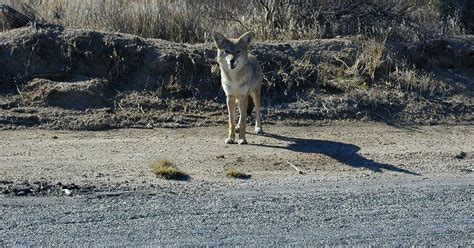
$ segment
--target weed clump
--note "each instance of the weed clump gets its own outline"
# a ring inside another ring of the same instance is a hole
[[[185,180],[189,179],[189,175],[188,175],[175,166],[171,161],[165,159],[162,159],[158,160],[152,164],[152,170],[154,174],[158,177],[165,178],[163,179],[181,180]]]
[[[225,173],[227,177],[239,179],[250,179],[251,177],[252,176],[243,172],[237,171],[236,169],[230,168],[225,170]]]

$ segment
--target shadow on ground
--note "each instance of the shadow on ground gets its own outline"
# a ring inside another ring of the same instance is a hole
[[[283,136],[274,134],[266,133],[265,136],[283,141],[289,142],[289,146],[283,146],[261,145],[260,146],[283,149],[289,150],[294,152],[318,154],[322,154],[332,158],[346,165],[356,168],[366,168],[372,171],[381,173],[385,170],[419,176],[420,174],[389,164],[380,163],[364,157],[357,153],[361,148],[355,145],[332,141],[309,139],[305,139]]]

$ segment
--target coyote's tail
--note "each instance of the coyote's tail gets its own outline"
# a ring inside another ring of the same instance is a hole
[[[253,101],[252,97],[249,96],[248,99],[247,114],[247,115],[251,115],[253,109],[255,105]]]

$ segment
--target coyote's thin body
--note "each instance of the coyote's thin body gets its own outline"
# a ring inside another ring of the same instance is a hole
[[[221,77],[221,83],[226,95],[226,99],[229,115],[229,135],[225,142],[229,144],[235,143],[235,136],[236,128],[235,124],[236,110],[236,105],[238,106],[240,115],[238,125],[239,137],[238,144],[246,144],[247,142],[245,137],[247,110],[249,102],[255,106],[255,120],[256,118],[255,132],[259,134],[263,133],[261,122],[260,109],[260,99],[263,74],[259,63],[255,57],[249,53],[249,48],[252,38],[250,31],[237,39],[228,39],[220,33],[215,33],[213,37],[218,49],[217,58],[220,67]]]

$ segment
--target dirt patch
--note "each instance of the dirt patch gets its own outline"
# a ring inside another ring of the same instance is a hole
[[[31,26],[0,33],[0,123],[4,129],[32,126],[57,129],[94,130],[128,127],[183,127],[213,125],[225,122],[225,102],[215,61],[215,49],[212,44],[188,45],[122,34],[90,31],[43,24]],[[262,43],[254,44],[252,50],[262,64],[264,74],[263,93],[264,117],[266,122],[286,121],[298,124],[324,119],[344,119],[379,120],[392,123],[409,124],[471,123],[474,119],[472,57],[474,53],[473,36],[450,37],[418,44],[408,44],[370,40],[359,37],[351,37],[321,40]]]
[[[300,127],[289,127],[285,125],[265,125],[266,135],[248,135],[248,145],[225,145],[226,126],[178,129],[160,128],[147,130],[139,129],[125,129],[95,132],[83,131],[43,130],[31,129],[0,132],[0,174],[5,183],[0,184],[0,191],[7,190],[8,194],[14,194],[14,188],[29,190],[36,194],[49,190],[54,194],[64,195],[64,187],[74,192],[88,191],[88,186],[94,186],[93,190],[148,188],[166,185],[174,187],[203,185],[205,190],[211,184],[239,184],[271,182],[296,182],[300,180],[334,181],[358,178],[370,179],[411,178],[420,180],[424,177],[461,176],[473,176],[473,126],[425,126],[400,129],[378,123],[336,122]],[[154,162],[166,158],[191,177],[187,181],[172,181],[156,177],[151,168]],[[227,176],[229,168],[252,176],[249,180],[236,180]],[[302,170],[305,175],[300,175],[288,162]]]
[[[45,79],[34,79],[23,88],[23,97],[25,105],[30,106],[37,106],[58,107],[66,109],[70,109],[83,110],[91,108],[99,108],[110,107],[111,104],[107,97],[111,95],[111,89],[108,85],[108,82],[103,80],[93,80],[74,82],[55,82]]]

